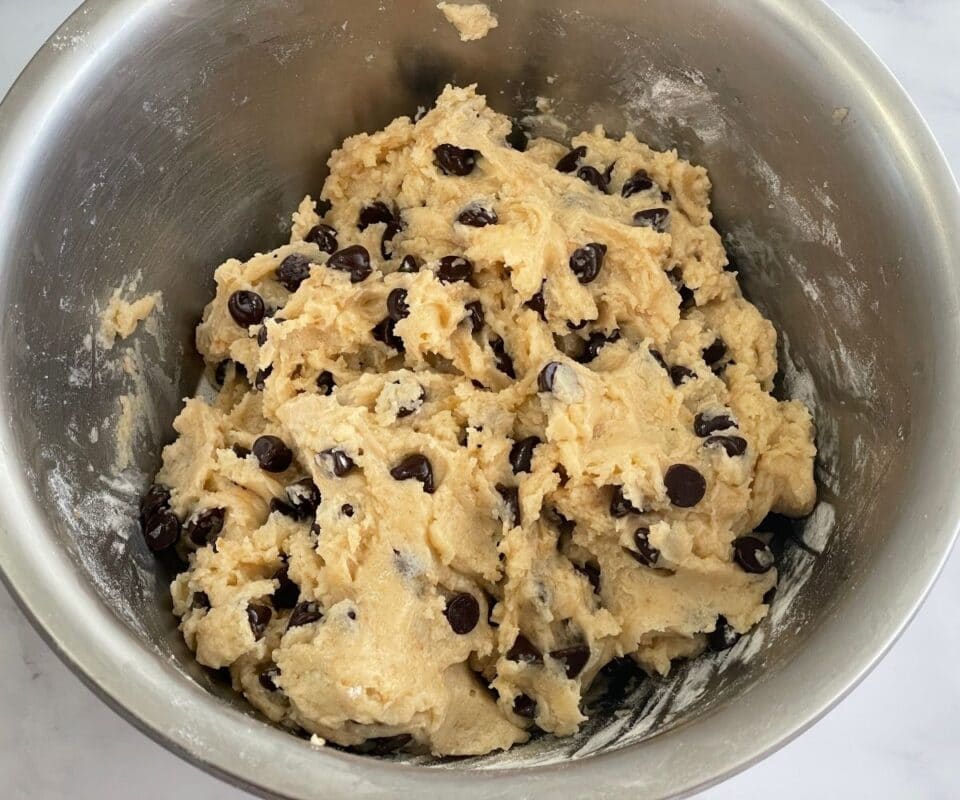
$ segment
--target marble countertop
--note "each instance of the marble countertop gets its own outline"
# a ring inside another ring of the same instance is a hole
[[[956,754],[960,737],[960,627],[960,555],[957,551],[912,626],[874,672],[841,705],[805,734],[750,770],[698,796],[704,800],[739,800],[773,795],[779,800],[805,800],[809,797],[948,800],[960,797],[960,768]],[[0,619],[7,644],[0,648],[0,770],[3,796],[14,799],[81,800],[135,797],[139,800],[241,800],[250,796],[202,773],[161,748],[109,710],[52,654],[0,586]],[[891,67],[928,120],[957,173],[960,168],[960,0],[829,0]],[[78,4],[78,0],[0,0],[0,96],[44,40]]]

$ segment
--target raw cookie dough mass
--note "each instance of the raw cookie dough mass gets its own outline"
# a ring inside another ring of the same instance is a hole
[[[152,549],[178,548],[190,565],[171,585],[181,631],[202,665],[230,670],[234,686],[270,719],[341,745],[360,745],[375,753],[401,745],[438,754],[479,754],[525,741],[534,725],[559,735],[572,734],[584,720],[580,698],[605,663],[627,655],[651,673],[667,673],[672,660],[730,646],[764,616],[777,573],[767,534],[754,532],[769,512],[806,515],[815,503],[813,425],[806,407],[770,396],[777,367],[774,328],[742,295],[710,218],[706,171],[627,137],[609,140],[601,129],[574,137],[573,148],[536,138],[522,152],[506,142],[512,124],[469,88],[447,88],[419,123],[401,117],[376,134],[352,136],[332,155],[320,202],[306,198],[294,216],[291,243],[243,262],[230,259],[216,270],[216,292],[197,331],[197,344],[219,389],[214,400],[190,399],[174,424],[178,434],[141,509]]]

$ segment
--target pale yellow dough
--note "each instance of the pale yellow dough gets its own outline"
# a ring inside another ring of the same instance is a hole
[[[486,4],[481,3],[471,4],[461,4],[441,2],[436,6],[444,15],[447,20],[454,26],[463,42],[478,40],[484,38],[490,31],[498,26],[498,20]]]
[[[229,260],[216,271],[217,290],[197,331],[197,345],[211,369],[226,358],[244,366],[248,376],[272,367],[260,392],[230,366],[216,400],[190,399],[174,425],[180,437],[166,449],[158,482],[172,488],[172,508],[183,522],[206,508],[227,510],[217,545],[188,549],[190,566],[171,586],[184,639],[205,666],[230,668],[235,687],[269,718],[341,745],[409,733],[413,746],[439,754],[477,754],[525,741],[531,725],[565,736],[582,724],[581,696],[605,662],[627,653],[651,673],[667,673],[672,659],[698,655],[721,615],[743,633],[765,616],[764,595],[776,582],[776,570],[750,575],[733,561],[731,540],[753,530],[770,511],[800,517],[815,503],[813,425],[806,407],[770,396],[776,369],[776,331],[742,295],[710,218],[707,172],[667,152],[655,152],[628,134],[618,142],[599,129],[573,138],[600,173],[613,163],[609,195],[554,167],[567,146],[538,139],[522,153],[504,143],[512,125],[470,88],[447,88],[419,123],[401,117],[376,134],[351,136],[332,156],[322,196],[333,205],[321,220],[336,229],[340,248],[361,243],[369,252],[375,270],[361,282],[324,266],[330,256],[303,239],[321,219],[309,197],[294,215],[292,243],[244,262]],[[303,601],[316,600],[323,619],[287,630],[289,611],[275,607],[263,638],[254,639],[247,604],[270,605],[283,558]],[[730,414],[749,447],[739,457],[707,445],[692,430],[695,413]],[[270,510],[271,499],[288,500],[285,487],[309,475],[323,494],[314,525]],[[666,469],[677,462],[694,466],[706,479],[706,495],[691,509],[670,504],[663,481]],[[228,298],[237,290],[255,290],[277,314],[265,320],[266,343],[258,347],[259,324],[243,329],[228,314]],[[358,231],[360,208],[378,200],[398,210],[403,223],[389,260],[381,257],[382,222]],[[263,433],[278,436],[294,450],[294,464],[282,474],[266,472],[244,451]],[[386,317],[386,296],[395,288],[406,288],[409,316],[395,324],[405,355],[374,339],[370,331]],[[569,322],[589,321],[580,334],[621,332],[587,365],[572,360]],[[480,605],[479,623],[468,634],[455,634],[443,611],[454,593],[470,593]],[[569,267],[570,254],[590,241],[608,247],[598,279],[582,285]],[[446,143],[480,152],[468,176],[444,175],[435,164],[434,147]],[[437,490],[429,495],[417,480],[394,480],[389,471],[410,452],[429,457]],[[309,278],[292,294],[275,279],[278,264],[295,252],[313,261]],[[473,283],[437,280],[438,258],[463,255],[475,265]],[[513,440],[540,436],[529,473],[514,474],[508,459]],[[589,661],[572,680],[550,652],[577,645],[589,646]],[[661,556],[653,568],[631,557],[634,531],[643,525]],[[630,224],[635,211],[663,206],[671,212],[666,233]],[[454,220],[476,202],[496,211],[498,224],[470,228]],[[505,658],[520,631],[544,654],[540,664]],[[713,373],[701,354],[719,335],[727,344],[727,367]],[[320,452],[341,448],[357,467],[337,478]],[[537,374],[551,360],[564,366],[553,393],[538,391]],[[624,200],[620,187],[641,168],[657,185]],[[499,336],[515,367],[515,381],[498,369],[489,343]],[[497,486],[519,487],[521,525],[514,525]],[[677,266],[697,305],[684,311],[668,272]],[[696,375],[676,387],[650,350]],[[645,513],[611,516],[613,486]],[[480,301],[486,325],[474,334],[464,304]],[[535,721],[512,712],[521,693],[536,701]],[[524,304],[543,286],[547,323]],[[337,386],[328,397],[316,385],[320,372],[331,371]],[[423,263],[417,274],[396,271],[406,254]],[[576,566],[599,567],[599,594]],[[258,676],[273,667],[274,692]],[[555,511],[576,525],[563,534]]]
[[[112,347],[117,338],[123,340],[130,336],[136,329],[154,310],[160,301],[161,293],[156,292],[128,301],[123,299],[121,289],[116,289],[111,296],[107,307],[100,316],[100,329],[98,333],[98,340],[102,347],[108,348]]]

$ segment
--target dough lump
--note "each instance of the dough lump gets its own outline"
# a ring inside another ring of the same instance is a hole
[[[490,31],[498,26],[498,20],[486,4],[481,3],[462,5],[454,3],[441,2],[436,6],[444,15],[447,20],[454,26],[463,42],[478,40],[484,38]]]
[[[607,662],[627,655],[652,674],[666,674],[673,660],[728,646],[763,618],[777,572],[761,523],[770,512],[801,517],[815,503],[813,425],[804,405],[771,397],[776,366],[776,331],[742,295],[711,220],[706,171],[627,136],[615,141],[598,128],[565,144],[534,138],[522,153],[505,142],[512,125],[471,88],[447,88],[421,121],[399,118],[378,133],[352,136],[332,155],[321,201],[306,198],[293,217],[291,243],[243,262],[230,259],[216,270],[216,295],[206,309],[195,340],[218,390],[214,399],[188,399],[143,510],[146,539],[155,551],[176,546],[190,565],[171,585],[181,631],[201,665],[229,669],[235,688],[271,720],[340,745],[382,750],[399,746],[446,755],[478,754],[524,742],[533,726],[560,735],[572,734],[584,720],[581,696]]]

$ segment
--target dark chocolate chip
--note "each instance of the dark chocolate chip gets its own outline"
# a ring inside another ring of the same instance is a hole
[[[518,634],[517,638],[506,654],[506,658],[512,661],[531,664],[538,663],[542,663],[542,652],[522,634]]]
[[[480,301],[473,301],[465,304],[465,308],[468,313],[468,319],[470,320],[472,333],[476,333],[482,330],[485,320],[485,316],[483,307]]]
[[[316,380],[316,384],[322,395],[330,395],[335,387],[336,385],[334,376],[331,372],[324,370],[318,376]]]
[[[609,510],[611,515],[615,518],[622,518],[630,514],[639,514],[643,513],[642,509],[636,507],[625,495],[623,486],[616,486],[614,489]]]
[[[661,200],[665,203],[669,202],[673,199],[672,194],[668,191],[663,190],[661,193]]]
[[[421,408],[426,398],[425,391],[421,385],[419,397],[408,406],[400,406],[397,410],[397,419],[408,417]]]
[[[529,137],[522,124],[513,119],[511,122],[511,132],[505,138],[506,143],[512,148],[520,152],[524,152],[527,148],[529,141]]]
[[[675,365],[669,368],[669,374],[674,385],[678,387],[690,380],[696,379],[697,375],[693,370],[681,365]]]
[[[272,364],[262,369],[258,369],[254,379],[254,388],[260,391],[264,390],[266,381],[272,373],[273,369],[273,365]]]
[[[389,471],[394,480],[402,481],[412,479],[420,481],[423,485],[423,490],[430,495],[435,491],[434,479],[431,462],[422,454],[414,453],[408,455],[398,464]]]
[[[238,458],[243,459],[247,458],[250,454],[250,450],[238,444],[234,444],[231,449]]]
[[[513,705],[513,712],[518,716],[527,719],[535,719],[537,711],[537,703],[530,696],[521,693],[514,698]]]
[[[249,624],[256,641],[262,638],[271,619],[272,615],[272,610],[269,606],[251,603],[247,607],[246,611]]]
[[[538,392],[552,392],[555,383],[557,372],[562,366],[560,362],[553,361],[546,364],[542,369],[538,375]]]
[[[170,490],[166,487],[155,483],[144,495],[140,503],[140,517],[141,521],[146,521],[155,513],[161,509],[166,508],[169,504],[171,495]]]
[[[566,676],[569,679],[574,679],[579,675],[589,660],[590,656],[590,648],[585,644],[580,644],[552,651],[551,650],[550,655],[563,663]]]
[[[775,558],[773,553],[763,540],[751,536],[744,536],[733,540],[734,560],[745,572],[753,574],[761,574],[767,572],[774,566]]]
[[[509,456],[509,460],[514,474],[527,473],[531,472],[531,466],[535,448],[541,443],[541,439],[536,436],[530,436],[515,442],[511,448]]]
[[[280,671],[278,667],[274,665],[261,672],[258,678],[260,684],[266,691],[273,692],[279,691],[279,687],[277,686],[275,681],[280,675]]]
[[[556,164],[556,168],[559,172],[566,173],[572,173],[577,169],[580,160],[586,155],[587,149],[584,145],[572,149],[561,158]]]
[[[458,593],[448,600],[444,613],[452,629],[457,635],[469,634],[478,624],[480,615],[479,603],[473,595],[468,593]]]
[[[494,355],[495,364],[498,370],[512,379],[516,378],[514,364],[510,355],[506,352],[504,340],[498,336],[490,340],[490,345]]]
[[[277,270],[277,279],[282,286],[290,292],[296,292],[304,281],[310,276],[311,268],[311,262],[308,257],[295,253],[285,257]]]
[[[362,208],[359,214],[357,225],[358,229],[362,231],[371,225],[375,224],[397,222],[397,217],[391,208],[381,201],[376,201],[371,204]]]
[[[401,353],[405,351],[405,345],[403,339],[395,331],[396,322],[388,316],[374,327],[371,332],[374,339]]]
[[[635,194],[651,189],[655,184],[646,171],[639,169],[632,176],[625,181],[621,189],[621,197],[627,198]]]
[[[580,283],[585,285],[590,283],[597,278],[601,270],[607,248],[604,244],[592,242],[574,251],[569,260],[569,266]]]
[[[704,361],[708,366],[713,367],[719,363],[725,356],[727,352],[727,348],[726,344],[722,338],[717,337],[712,344],[703,350],[703,357]]]
[[[326,266],[335,270],[349,273],[351,282],[358,283],[366,279],[372,272],[369,253],[363,245],[352,245],[333,253],[326,262]]]
[[[703,412],[699,412],[695,417],[693,426],[695,434],[699,437],[707,437],[716,432],[730,428],[736,428],[736,425],[728,414],[709,415]]]
[[[544,322],[547,322],[544,288],[542,283],[540,290],[524,303],[525,307],[535,311]]]
[[[322,223],[315,226],[306,234],[305,241],[313,243],[323,252],[330,254],[334,253],[338,248],[338,242],[335,229],[328,225]]]
[[[586,364],[591,362],[598,356],[601,349],[606,345],[618,341],[621,337],[621,333],[618,329],[607,335],[602,332],[594,332],[589,335],[582,352],[576,360],[580,363]]]
[[[323,615],[317,602],[313,601],[300,601],[294,608],[288,620],[287,629],[298,627],[316,622],[322,619]]]
[[[702,474],[693,467],[686,464],[674,464],[669,467],[664,476],[664,481],[669,499],[673,505],[683,508],[689,508],[697,505],[704,496],[706,491],[706,482]]]
[[[181,530],[180,522],[174,513],[164,506],[156,511],[143,523],[143,532],[148,548],[154,552],[161,552],[170,548],[178,541]]]
[[[258,346],[263,347],[266,343],[268,339],[268,333],[267,329],[265,325],[261,325],[258,331],[256,339]]]
[[[318,216],[323,217],[332,209],[332,202],[324,198],[318,198],[316,201],[316,212]]]
[[[695,294],[683,281],[681,268],[678,266],[667,272],[669,279],[680,296],[679,308],[682,310],[688,310],[696,305]]]
[[[495,211],[477,204],[472,204],[466,208],[458,215],[457,222],[463,225],[473,227],[484,227],[498,223],[498,216]]]
[[[280,609],[292,609],[296,606],[299,599],[300,589],[296,583],[289,578],[289,567],[284,563],[273,575],[273,579],[278,581],[278,587],[274,592],[272,596],[274,607]]]
[[[242,327],[247,327],[258,324],[262,321],[265,315],[265,305],[261,296],[253,291],[241,290],[235,292],[229,297],[227,305],[230,315],[237,324]]]
[[[635,549],[627,551],[636,561],[645,566],[653,566],[659,558],[660,554],[659,550],[649,543],[649,528],[645,527],[640,527],[635,530],[634,535],[634,543]]]
[[[667,364],[660,351],[652,348],[649,351],[651,356],[663,369],[669,371]]]
[[[568,519],[555,507],[547,507],[544,511],[544,515],[546,519],[556,526],[561,536],[571,536],[576,526],[576,522]]]
[[[714,631],[707,634],[707,641],[709,649],[715,652],[724,651],[734,646],[742,636],[731,626],[723,615],[719,615],[717,619]]]
[[[593,166],[583,165],[577,171],[577,177],[596,188],[603,193],[607,193],[608,187],[608,178]]]
[[[351,518],[353,517],[355,512],[354,507],[350,504],[343,504],[340,510],[342,515]]]
[[[192,542],[199,547],[203,547],[215,541],[223,528],[225,516],[225,508],[210,508],[193,515],[188,521],[185,528],[187,534]]]
[[[384,260],[388,260],[392,259],[393,255],[392,241],[403,228],[402,222],[396,221],[391,221],[386,224],[381,240],[381,255]]]
[[[502,499],[506,507],[507,514],[503,521],[511,528],[518,526],[521,522],[521,513],[519,495],[519,491],[517,487],[511,487],[501,484],[497,484],[496,488]]]
[[[409,316],[410,311],[406,301],[408,290],[401,288],[396,288],[391,291],[387,298],[386,305],[388,314],[391,320],[395,321],[399,321]]]
[[[253,444],[252,451],[263,470],[277,474],[284,471],[291,465],[293,458],[293,453],[279,437],[268,435],[257,437]]]
[[[437,273],[438,278],[442,283],[469,282],[473,274],[473,264],[467,259],[460,256],[449,255],[441,258],[439,262],[439,267]]]
[[[569,320],[567,322],[567,328],[572,331],[578,331],[583,329],[591,320],[584,319],[576,322]]]
[[[747,442],[743,437],[728,435],[718,435],[716,436],[711,436],[705,440],[704,445],[708,447],[722,447],[729,457],[736,457],[744,454],[747,448]]]
[[[191,600],[191,608],[205,610],[211,609],[211,604],[208,594],[202,591],[198,591],[193,593]]]
[[[633,217],[633,225],[640,227],[649,227],[660,233],[666,232],[669,220],[669,210],[665,208],[652,208],[636,212]]]
[[[299,519],[295,509],[287,503],[277,498],[271,498],[269,507],[271,513],[278,512],[283,515],[295,519]]]
[[[420,263],[415,256],[408,254],[403,258],[397,272],[404,273],[417,273],[420,269]]]
[[[325,450],[320,454],[328,463],[333,474],[337,477],[343,477],[350,473],[356,466],[354,460],[342,450],[334,448]]]
[[[477,150],[466,148],[460,148],[446,142],[434,148],[436,163],[443,174],[462,177],[469,175],[475,168],[477,159],[480,154]]]
[[[588,562],[582,565],[573,564],[575,569],[586,577],[592,587],[594,592],[598,594],[600,593],[601,572],[599,566]]]

